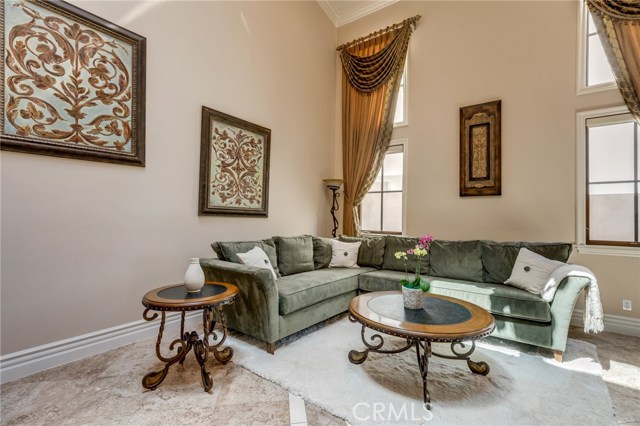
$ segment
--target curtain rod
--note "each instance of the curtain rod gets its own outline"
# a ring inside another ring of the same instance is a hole
[[[415,26],[417,22],[421,17],[421,15],[417,15],[407,19],[399,23],[394,24],[385,28],[369,34],[368,36],[361,37],[350,42],[341,45],[336,48],[337,52],[338,51],[351,47],[355,45],[379,36],[402,27],[407,24],[410,24]]]

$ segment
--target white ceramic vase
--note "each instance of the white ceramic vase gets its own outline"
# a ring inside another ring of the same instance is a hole
[[[204,285],[205,280],[204,273],[199,263],[199,258],[191,258],[190,263],[185,275],[184,280],[184,284],[188,292],[199,292]]]
[[[412,289],[402,286],[402,291],[404,307],[408,309],[422,309],[424,300],[424,293],[422,289]]]

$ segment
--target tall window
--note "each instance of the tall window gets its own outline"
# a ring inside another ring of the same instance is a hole
[[[615,88],[615,78],[607,59],[593,20],[591,14],[586,6],[581,1],[580,45],[579,60],[580,62],[579,91],[589,91]]]
[[[386,155],[381,169],[373,185],[361,204],[360,211],[361,227],[363,232],[378,233],[403,234],[403,207],[405,163],[405,145],[393,140]]]
[[[406,101],[407,100],[406,91],[407,62],[405,60],[405,66],[402,75],[397,101],[394,119],[394,126],[401,126],[407,124],[406,109],[407,106]]]
[[[640,224],[639,218],[640,202],[639,196],[640,162],[639,126],[630,114],[618,114],[586,118],[586,244],[640,246],[639,240]]]

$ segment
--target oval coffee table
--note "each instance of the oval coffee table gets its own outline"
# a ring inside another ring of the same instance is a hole
[[[472,303],[446,296],[425,294],[423,309],[414,310],[404,308],[402,294],[398,291],[384,291],[359,295],[352,300],[349,307],[350,321],[362,323],[361,337],[366,349],[362,351],[350,350],[348,357],[353,364],[360,364],[366,360],[369,352],[373,352],[390,354],[403,352],[415,346],[421,376],[423,383],[423,399],[427,409],[431,409],[430,395],[427,386],[429,359],[432,355],[443,358],[466,360],[468,366],[473,373],[487,375],[491,369],[487,363],[471,361],[470,357],[475,349],[475,340],[490,335],[496,326],[493,316],[484,309]],[[367,341],[364,334],[366,328],[406,339],[406,345],[396,349],[382,349],[384,341],[381,335],[375,334]],[[450,342],[453,355],[437,354],[431,350],[431,342]],[[465,341],[471,341],[468,349]]]
[[[156,357],[166,365],[162,370],[149,373],[143,377],[142,384],[145,389],[154,390],[161,384],[167,375],[170,366],[178,362],[182,365],[188,352],[192,349],[200,366],[203,388],[208,392],[213,386],[211,375],[206,371],[205,366],[209,351],[213,352],[214,357],[223,364],[227,363],[233,356],[233,349],[229,347],[219,349],[226,339],[227,335],[227,329],[222,306],[233,302],[239,295],[239,290],[235,285],[222,282],[206,282],[199,292],[188,292],[183,284],[172,285],[159,288],[150,291],[143,297],[142,304],[146,307],[142,317],[147,321],[152,321],[158,317],[158,313],[149,314],[150,310],[161,312],[161,320],[156,345]],[[160,347],[164,330],[166,317],[166,311],[176,311],[181,312],[180,338],[173,340],[169,346],[169,350],[178,352],[173,356],[166,357],[161,354]],[[204,335],[201,340],[196,331],[184,332],[185,311],[202,310]],[[214,308],[217,312],[221,325],[222,333],[219,339],[215,331],[216,320],[214,316]],[[217,342],[213,344],[209,343],[210,336]]]

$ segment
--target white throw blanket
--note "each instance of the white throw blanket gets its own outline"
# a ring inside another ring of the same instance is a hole
[[[552,301],[555,295],[557,288],[564,278],[570,276],[574,276],[588,278],[590,283],[585,290],[585,309],[583,315],[584,329],[585,333],[598,333],[604,330],[603,317],[603,310],[597,280],[593,272],[584,266],[572,264],[566,264],[559,267],[552,272],[546,285],[541,295],[544,300],[548,302]]]

